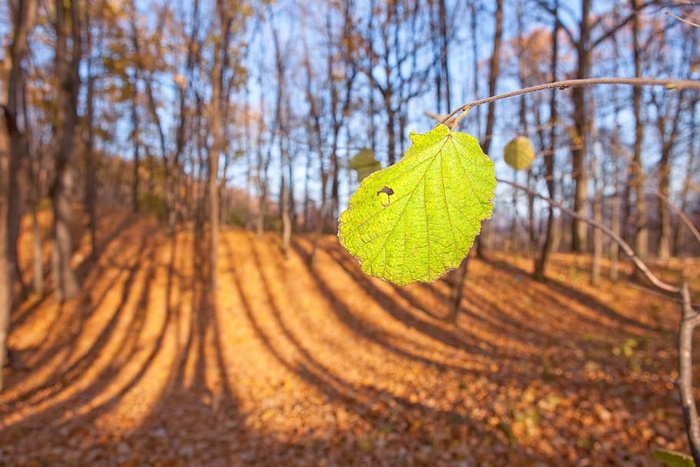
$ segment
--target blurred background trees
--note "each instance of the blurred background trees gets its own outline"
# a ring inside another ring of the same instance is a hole
[[[11,0],[0,7],[0,30],[3,40],[1,91],[4,122],[0,131],[2,291],[42,293],[46,267],[41,263],[42,233],[36,214],[52,207],[52,281],[60,301],[75,295],[79,282],[70,259],[75,225],[84,222],[90,234],[94,260],[100,251],[96,232],[102,210],[117,208],[159,216],[171,232],[184,226],[208,237],[215,262],[217,223],[284,233],[284,247],[295,232],[331,233],[358,180],[349,160],[368,149],[383,166],[396,162],[407,147],[409,130],[425,131],[435,124],[424,112],[445,113],[458,104],[491,94],[558,79],[607,76],[694,79],[700,77],[699,10],[683,4],[633,0],[612,4],[603,1],[505,0],[501,2],[438,0],[426,2],[362,0],[299,1],[211,0],[177,1],[115,0],[29,1]],[[499,176],[526,177],[527,185],[587,215],[595,215],[635,244],[639,254],[665,258],[698,253],[674,207],[694,218],[698,217],[697,160],[700,145],[697,91],[607,87],[556,91],[495,103],[489,111],[476,109],[462,123],[462,130],[477,135],[496,163]],[[595,241],[585,224],[558,217],[542,202],[500,186],[493,219],[480,239],[482,247],[532,254],[537,277],[545,277],[548,251],[592,251]],[[36,265],[31,280],[16,275],[14,257],[20,214],[34,215]],[[514,173],[502,161],[503,146],[516,134],[530,137],[538,154],[528,173]],[[598,249],[616,259],[616,247],[602,241]],[[9,296],[0,300],[8,308]]]

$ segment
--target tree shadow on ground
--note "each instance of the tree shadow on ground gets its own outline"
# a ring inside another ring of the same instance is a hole
[[[444,284],[425,299],[423,286],[399,290],[363,276],[354,261],[340,250],[335,239],[324,239],[316,267],[308,266],[311,240],[297,237],[287,261],[279,253],[279,240],[271,234],[260,240],[245,232],[223,229],[219,251],[219,291],[211,290],[208,240],[182,231],[172,240],[145,229],[141,237],[122,234],[104,254],[102,266],[87,274],[91,307],[79,326],[58,318],[46,333],[72,337],[40,344],[27,371],[9,373],[10,389],[0,397],[0,463],[31,464],[315,465],[324,462],[346,465],[451,465],[497,459],[504,464],[569,464],[585,458],[596,464],[625,460],[613,449],[623,444],[622,434],[650,426],[646,414],[669,409],[669,396],[662,381],[650,377],[664,373],[620,371],[607,342],[594,340],[581,347],[583,332],[613,332],[574,313],[569,319],[556,321],[556,310],[538,310],[555,302],[550,296],[524,294],[522,304],[507,303],[487,291],[493,277],[486,267],[469,277],[475,284],[455,325],[427,315],[421,310],[444,294]],[[44,314],[55,319],[57,309],[43,305],[21,327],[22,333]],[[610,423],[598,420],[616,407],[624,408],[625,417]],[[504,289],[519,283],[512,271],[501,271]],[[643,455],[646,446],[627,446],[636,455]],[[585,365],[595,355],[597,369]],[[79,306],[61,312],[79,314]]]
[[[112,213],[105,219],[105,223],[112,223],[107,233],[99,233],[97,241],[98,250],[96,254],[98,258],[108,251],[111,244],[118,239],[120,243],[124,243],[129,235],[129,227],[137,223],[138,216],[121,213]],[[99,277],[106,268],[119,267],[114,259],[109,263],[102,261],[93,262],[88,254],[79,254],[80,261],[76,264],[76,273],[83,291],[90,290],[92,278]],[[13,310],[11,327],[18,327],[31,318],[34,312],[45,305],[53,296],[48,289],[42,296],[28,296],[30,305]],[[74,253],[78,252],[89,234],[87,230],[78,224],[73,233],[76,240],[73,246]],[[42,262],[45,264],[43,281],[46,289],[46,284],[49,279],[50,265],[50,259],[42,258]],[[30,269],[27,263],[23,268],[23,278],[31,277]],[[132,234],[138,236],[131,241],[141,241],[142,233]],[[49,236],[44,228],[43,242],[47,241]],[[151,232],[154,233],[157,226],[153,224]],[[29,232],[24,235],[31,235]]]
[[[597,319],[603,319],[609,322],[612,326],[616,326],[620,329],[627,329],[642,333],[655,333],[672,331],[672,328],[665,328],[650,325],[642,321],[634,314],[630,316],[621,313],[590,294],[578,289],[571,284],[558,280],[549,278],[544,287],[540,287],[539,291],[554,299],[560,297],[582,305],[584,307],[594,311]],[[512,275],[521,275],[529,278],[529,273],[516,265],[500,260],[491,260],[484,257],[483,261],[493,267]],[[566,303],[560,299],[563,311],[576,313],[579,311],[572,307],[566,307]],[[579,313],[581,319],[596,324],[600,323],[594,319]]]

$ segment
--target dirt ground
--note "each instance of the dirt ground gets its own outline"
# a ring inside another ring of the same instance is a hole
[[[334,236],[324,237],[316,264],[310,266],[311,237],[296,237],[287,260],[274,233],[260,239],[250,232],[223,228],[218,259],[219,289],[212,295],[206,285],[208,263],[202,240],[183,230],[170,239],[156,221],[115,213],[101,220],[101,254],[96,264],[87,259],[85,238],[74,258],[83,286],[82,296],[60,306],[50,296],[28,298],[14,310],[11,335],[12,367],[5,370],[7,389],[0,396],[0,465],[315,465],[448,465],[656,465],[649,454],[656,448],[687,450],[676,389],[675,332],[680,312],[677,304],[623,280],[593,288],[588,283],[587,258],[558,254],[553,260],[549,283],[538,283],[529,278],[530,261],[495,252],[471,262],[463,307],[456,323],[447,323],[449,287],[446,281],[400,288],[363,276],[355,260],[346,254]],[[670,281],[687,274],[700,291],[700,261],[678,260],[659,267]],[[29,235],[22,237],[22,267],[29,273]]]

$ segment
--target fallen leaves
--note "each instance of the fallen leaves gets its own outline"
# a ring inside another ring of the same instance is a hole
[[[580,280],[575,286],[565,280],[544,284],[531,281],[519,259],[494,256],[493,261],[471,263],[465,304],[455,326],[445,321],[450,290],[445,282],[399,288],[365,277],[332,237],[324,238],[315,268],[308,266],[310,239],[296,238],[289,260],[284,261],[275,235],[259,239],[237,229],[222,231],[219,263],[221,288],[213,302],[201,277],[203,256],[193,235],[182,231],[171,242],[152,222],[132,219],[106,247],[99,262],[84,271],[87,297],[59,308],[49,300],[29,299],[16,310],[10,343],[24,367],[7,372],[8,388],[0,397],[0,464],[239,465],[552,465],[651,464],[651,450],[661,448],[685,451],[686,445],[673,379],[676,311],[672,304],[628,286],[605,283],[595,291]],[[555,257],[553,269],[573,278],[580,267],[562,255]]]

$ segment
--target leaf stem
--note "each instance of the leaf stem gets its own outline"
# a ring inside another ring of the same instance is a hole
[[[627,85],[635,87],[650,86],[665,86],[671,89],[693,89],[700,90],[700,81],[694,80],[661,79],[645,78],[589,78],[587,79],[575,79],[558,81],[534,86],[504,93],[481,99],[464,104],[451,112],[440,121],[440,123],[445,123],[456,115],[461,112],[465,113],[477,106],[529,93],[537,92],[556,88],[562,90],[569,88],[608,84],[609,85]]]

